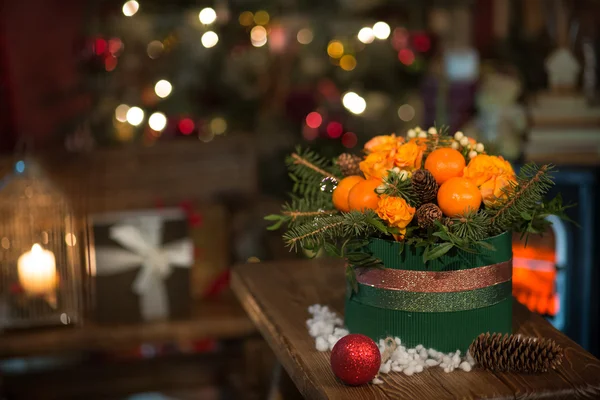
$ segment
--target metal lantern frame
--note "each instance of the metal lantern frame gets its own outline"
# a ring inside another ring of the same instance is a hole
[[[80,321],[83,308],[82,280],[84,275],[82,270],[84,241],[81,227],[67,198],[44,175],[38,165],[33,160],[17,161],[13,173],[1,179],[0,184],[0,329],[23,328],[50,325],[70,325]],[[54,272],[52,271],[49,258],[40,259],[38,254],[41,250],[54,256]],[[39,252],[25,260],[23,255]]]

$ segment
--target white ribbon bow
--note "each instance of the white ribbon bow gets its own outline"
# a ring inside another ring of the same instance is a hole
[[[128,222],[111,226],[109,237],[125,248],[104,247],[96,248],[96,275],[110,275],[133,269],[142,266],[132,285],[132,291],[140,297],[140,306],[141,314],[144,320],[150,320],[163,319],[169,315],[168,296],[164,281],[172,273],[172,267],[190,268],[193,263],[193,244],[191,238],[184,238],[167,244],[161,247],[163,224],[163,216],[142,216]]]

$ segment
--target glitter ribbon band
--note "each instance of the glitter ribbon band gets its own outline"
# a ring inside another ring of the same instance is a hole
[[[393,269],[357,268],[357,280],[360,284],[381,289],[426,293],[444,293],[466,291],[484,288],[496,284],[509,281],[512,277],[512,259],[508,261],[486,266],[462,270],[437,272]]]
[[[512,290],[512,281],[509,281],[486,287],[469,291],[434,293],[424,293],[382,289],[360,284],[358,293],[352,293],[352,289],[348,291],[352,298],[360,303],[380,308],[416,312],[449,312],[469,310],[486,307],[496,304],[511,296]]]

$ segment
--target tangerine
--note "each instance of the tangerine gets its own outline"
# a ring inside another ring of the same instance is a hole
[[[382,183],[377,179],[369,179],[357,183],[350,191],[348,198],[348,202],[350,210],[376,209],[378,205],[379,196],[374,190]]]
[[[470,209],[477,210],[481,207],[482,197],[480,191],[474,183],[467,178],[459,177],[454,177],[449,179],[440,186],[437,197],[439,207],[446,216],[451,217],[462,215]]]
[[[427,157],[425,164],[425,169],[429,170],[435,178],[439,186],[450,178],[461,176],[466,165],[465,159],[459,151],[451,148],[440,148],[431,152]]]
[[[334,207],[339,210],[345,212],[351,211],[348,202],[349,192],[355,185],[364,180],[361,176],[356,175],[352,175],[344,178],[340,181],[337,186],[334,190],[332,195],[332,199]]]

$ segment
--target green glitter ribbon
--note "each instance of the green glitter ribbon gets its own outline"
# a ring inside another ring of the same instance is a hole
[[[512,295],[512,280],[505,282],[479,289],[457,292],[435,293],[424,293],[382,289],[360,284],[358,293],[352,294],[352,298],[360,303],[380,308],[416,312],[449,312],[469,310],[491,306],[500,302]]]

